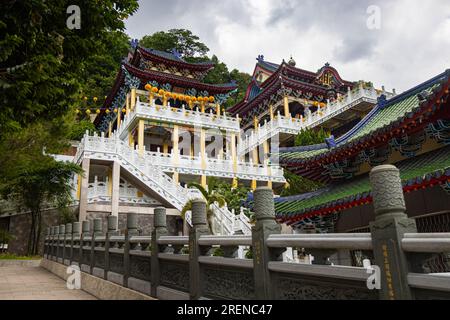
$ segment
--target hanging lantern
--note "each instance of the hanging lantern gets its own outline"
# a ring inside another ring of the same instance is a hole
[[[125,107],[124,109],[123,107],[122,112],[125,113],[126,111]]]
[[[79,111],[81,110],[77,109],[75,110],[76,114],[79,114],[81,112]]]
[[[86,114],[89,115],[90,115],[91,111],[88,109],[87,111],[86,109]]]
[[[98,98],[96,97],[94,97],[93,100],[95,102],[97,102]]]
[[[85,101],[88,100],[87,96],[84,96],[84,99]]]
[[[152,86],[150,84],[146,84],[145,87],[146,90],[148,91],[152,90]]]
[[[209,102],[211,102],[211,103],[215,101],[215,98],[212,96],[209,97]]]
[[[152,87],[151,91],[154,93],[157,93],[158,92],[158,88],[156,87]]]
[[[107,114],[111,113],[110,112],[110,110],[108,109],[104,112]]]
[[[100,113],[100,109],[97,109],[96,112],[98,115]]]
[[[162,89],[160,89],[158,93],[161,95],[162,95],[166,92]]]
[[[117,113],[118,111],[118,109],[116,107],[113,111],[115,112],[113,113]]]

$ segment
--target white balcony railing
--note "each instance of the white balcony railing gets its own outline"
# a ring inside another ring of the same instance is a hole
[[[186,109],[184,106],[181,108],[173,108],[169,106],[156,105],[154,99],[151,104],[139,101],[139,97],[137,97],[137,102],[134,110],[130,112],[128,116],[125,116],[121,125],[118,131],[119,137],[123,140],[127,137],[129,126],[139,119],[145,119],[182,125],[193,126],[211,129],[216,129],[230,132],[239,133],[240,130],[239,119],[223,115],[216,115],[211,109],[209,113],[203,113],[198,110],[198,106],[195,110]]]
[[[283,133],[295,135],[300,133],[304,129],[310,129],[320,125],[338,115],[364,102],[375,105],[379,96],[384,93],[389,99],[394,95],[386,92],[379,92],[372,88],[365,88],[361,85],[335,101],[327,103],[326,107],[320,109],[313,113],[307,113],[305,117],[295,118],[281,116],[279,112],[273,121],[267,122],[259,126],[257,130],[252,132],[244,138],[238,146],[238,155],[242,156],[259,146],[264,142],[278,134]]]

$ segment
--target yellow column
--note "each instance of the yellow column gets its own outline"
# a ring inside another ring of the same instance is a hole
[[[126,99],[126,115],[129,115],[130,111],[130,94],[127,94]]]
[[[134,142],[135,144],[133,133],[132,135],[132,131],[129,131],[128,138],[129,136],[129,146],[133,148],[134,150]]]
[[[163,147],[163,152],[164,154],[168,154],[169,147],[167,142],[164,142]]]
[[[77,192],[76,194],[77,200],[80,200],[81,188],[81,184],[82,176],[80,175],[78,175],[77,184]]]
[[[112,171],[109,167],[108,170],[108,193],[110,197],[112,195],[113,183],[112,175]]]
[[[232,133],[231,136],[231,153],[233,164],[233,171],[236,176],[237,174],[237,156],[236,141],[236,137],[234,133]],[[237,186],[238,182],[236,177],[234,177],[232,183],[232,188],[237,188]]]
[[[113,123],[109,122],[108,137],[111,137],[112,135],[112,124]]]
[[[131,97],[130,106],[132,111],[134,110],[136,103],[136,90],[137,89],[133,88],[131,90]]]
[[[216,105],[216,112],[217,116],[220,116],[221,115],[220,106],[217,102]]]
[[[206,160],[207,162],[206,155],[206,134],[205,129],[201,128],[200,131],[200,149],[201,157],[202,169],[205,170],[207,165]],[[202,175],[201,178],[201,184],[205,189],[207,184],[205,175]],[[204,109],[204,104],[202,104],[202,105]]]
[[[285,96],[283,100],[284,102],[284,113],[285,117],[289,117],[291,116],[289,110],[289,101],[287,96]]]
[[[121,124],[121,109],[118,109],[117,124],[117,128],[118,130]]]
[[[256,165],[259,163],[258,152],[258,146],[256,146],[255,149],[252,150],[252,154],[253,164]],[[254,125],[255,133],[259,132],[258,131],[258,120],[255,116],[254,119]],[[252,180],[251,186],[252,190],[256,190],[257,186],[257,182],[256,180]]]
[[[143,119],[141,119],[140,121],[139,119],[138,130],[138,146],[139,154],[142,156],[144,153],[144,128],[145,124]]]
[[[201,112],[204,113],[205,113],[205,102],[202,101],[201,104]]]
[[[174,165],[177,165],[179,160],[178,155],[178,148],[179,134],[179,130],[178,125],[174,125],[173,129],[172,138],[173,152],[172,150],[173,155],[173,159],[172,160]],[[173,180],[175,184],[178,184],[179,180],[179,176],[178,172],[174,172],[173,176]]]
[[[269,109],[270,119],[272,122],[274,118],[273,107],[272,105],[269,105]]]

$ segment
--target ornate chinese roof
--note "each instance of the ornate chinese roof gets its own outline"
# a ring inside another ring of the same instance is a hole
[[[448,96],[448,90],[450,82],[450,71],[446,71],[430,80],[387,101],[382,97],[372,111],[358,124],[335,142],[336,146],[329,149],[326,144],[304,147],[280,148],[280,160],[281,164],[298,174],[314,180],[329,182],[331,178],[329,168],[342,168],[345,163],[354,162],[366,162],[370,157],[370,153],[376,153],[384,148],[398,145],[405,136],[414,136],[423,131],[424,127],[433,122],[440,119],[447,119],[449,115]]]
[[[306,98],[310,100],[323,101],[330,97],[330,94],[343,93],[347,93],[348,87],[352,88],[354,84],[342,79],[336,69],[327,64],[316,72],[312,72],[297,68],[289,64],[284,61],[279,65],[266,61],[260,56],[253,75],[253,80],[249,85],[244,99],[228,110],[233,115],[239,114],[243,118],[258,115],[263,109],[267,109],[268,104],[275,103],[281,99],[284,94],[289,95]],[[259,68],[263,69],[267,75],[270,75],[263,83],[259,84],[256,79]]]
[[[285,223],[292,224],[308,222],[312,222],[319,217],[328,215],[354,207],[371,203],[372,199],[369,175],[367,174],[348,181],[333,184],[314,192],[291,197],[279,198],[275,199],[276,216],[279,221]],[[400,170],[401,177],[404,191],[409,192],[422,188],[438,185],[445,186],[450,180],[450,146],[449,146],[409,159],[400,162],[396,165]]]
[[[214,63],[210,62],[211,61],[193,63],[185,61],[181,56],[175,49],[171,53],[148,48],[138,47],[131,61],[131,65],[138,65],[141,59],[143,58],[150,61],[167,65],[172,65],[181,68],[198,71],[207,71],[214,68]]]
[[[121,109],[125,103],[126,94],[132,88],[143,89],[148,82],[156,87],[169,91],[174,87],[185,89],[190,95],[207,96],[214,96],[217,102],[222,103],[227,99],[230,93],[238,87],[235,83],[221,84],[206,84],[202,80],[207,71],[215,66],[211,62],[191,63],[187,62],[175,51],[171,53],[137,47],[129,62],[123,62],[117,76],[112,89],[94,123],[100,130],[105,130],[109,121],[113,121],[116,115],[111,112],[107,113],[106,110],[112,111],[115,107]]]

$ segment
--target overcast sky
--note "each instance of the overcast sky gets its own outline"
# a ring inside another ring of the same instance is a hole
[[[373,81],[377,87],[385,85],[388,90],[395,88],[400,92],[428,79],[450,67],[450,0],[269,0],[140,0],[140,10],[126,22],[127,32],[134,39],[157,31],[178,28],[188,28],[195,34],[210,48],[210,54],[215,54],[231,68],[235,68],[248,73],[252,73],[258,55],[262,53],[267,61],[279,63],[284,59],[289,60],[291,53],[299,68],[315,71],[328,62],[337,69],[343,78],[350,81],[362,80]],[[380,7],[381,28],[372,30],[367,27],[367,20],[372,16],[366,12],[370,4]]]

